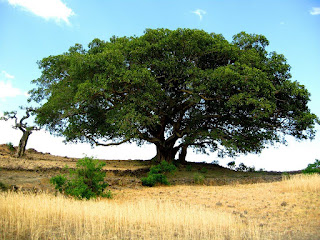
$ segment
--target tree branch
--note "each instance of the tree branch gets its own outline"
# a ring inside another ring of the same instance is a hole
[[[204,94],[199,94],[198,96],[204,100],[207,101],[212,101],[216,99],[213,98],[208,98],[203,95]],[[192,95],[196,94],[195,93],[189,90],[185,90],[183,89],[179,91],[187,93],[191,95]]]
[[[97,141],[91,137],[86,137],[88,138],[92,141],[98,146],[113,146],[120,145],[126,142],[129,142],[130,140],[131,139],[126,139],[120,142],[116,143],[101,143]]]

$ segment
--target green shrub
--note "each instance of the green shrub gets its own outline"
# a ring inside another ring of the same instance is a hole
[[[197,184],[203,184],[205,179],[205,178],[202,174],[198,173],[195,173],[194,176],[194,183]]]
[[[186,171],[187,171],[191,172],[192,170],[192,165],[187,165],[186,167]]]
[[[7,191],[8,190],[8,186],[2,182],[0,182],[0,190],[3,191]]]
[[[302,169],[302,173],[307,174],[320,173],[320,162],[317,158],[314,163],[309,164],[307,168],[303,170]]]
[[[147,177],[141,178],[142,184],[144,186],[154,187],[157,183],[167,185],[169,185],[169,183],[165,174],[169,173],[173,173],[176,171],[176,167],[172,164],[167,163],[169,162],[163,161],[161,163],[155,166],[151,167]]]
[[[12,153],[13,151],[14,153],[15,149],[12,143],[10,142],[6,144],[8,148]]]
[[[145,177],[141,179],[142,183],[143,186],[147,186],[151,187],[156,186],[154,185],[158,183],[160,184],[169,185],[169,183],[166,176],[163,174],[149,174],[148,177]]]
[[[50,182],[55,185],[55,189],[64,194],[70,196],[80,199],[86,199],[95,198],[99,196],[111,198],[112,196],[110,191],[104,192],[108,184],[104,180],[106,173],[102,171],[102,167],[105,166],[105,163],[95,160],[91,158],[86,157],[77,161],[76,169],[69,169],[66,167],[69,171],[69,176],[63,175],[58,175],[50,179]]]
[[[165,161],[162,161],[161,163],[157,165],[150,168],[150,172],[149,172],[150,174],[165,173],[172,173],[176,171],[176,166]]]

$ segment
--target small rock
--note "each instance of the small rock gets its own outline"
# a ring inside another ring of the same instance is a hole
[[[281,203],[281,206],[287,206],[287,201],[286,203],[285,201]]]
[[[216,205],[217,206],[222,206],[222,203],[221,202],[217,202]]]

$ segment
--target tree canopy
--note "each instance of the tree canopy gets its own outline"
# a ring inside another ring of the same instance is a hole
[[[306,88],[297,82],[291,80],[290,67],[283,55],[266,51],[269,42],[263,35],[240,33],[233,37],[233,41],[229,42],[221,35],[200,30],[184,29],[171,30],[165,29],[147,29],[142,36],[124,37],[113,37],[108,41],[94,39],[85,50],[80,44],[70,47],[69,51],[62,54],[45,58],[38,63],[43,75],[32,82],[38,85],[31,92],[31,99],[41,104],[36,113],[36,121],[54,133],[65,136],[66,141],[77,141],[106,146],[121,144],[125,142],[150,143],[155,144],[157,149],[156,160],[172,161],[180,151],[180,160],[185,160],[187,148],[192,147],[201,151],[211,150],[232,155],[239,153],[260,152],[267,144],[284,141],[286,134],[301,139],[314,138],[314,126],[318,119],[307,107],[310,95]]]

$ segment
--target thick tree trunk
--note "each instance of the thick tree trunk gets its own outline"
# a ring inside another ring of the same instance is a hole
[[[187,151],[188,146],[186,145],[185,145],[181,147],[181,151],[179,155],[179,163],[184,164],[186,163],[186,159]]]
[[[29,137],[32,132],[28,130],[24,130],[26,131],[23,131],[23,134],[20,140],[17,151],[16,156],[17,157],[19,158],[23,156],[24,155],[27,143]]]
[[[157,150],[157,154],[155,158],[156,162],[160,162],[159,163],[162,161],[173,162],[175,158],[176,152],[177,154],[178,149],[173,147],[164,147],[157,145],[156,146]]]

